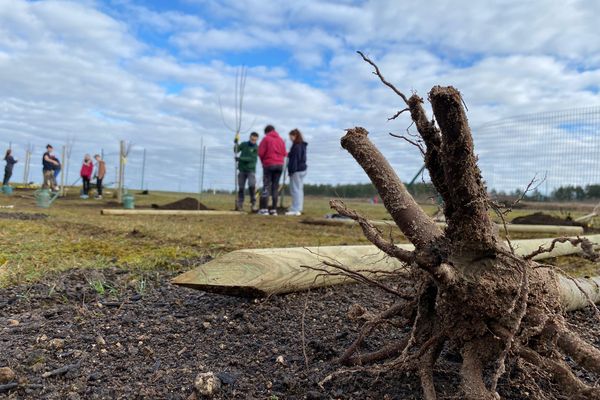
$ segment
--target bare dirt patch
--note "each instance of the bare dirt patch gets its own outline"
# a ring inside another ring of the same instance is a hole
[[[192,394],[194,377],[201,372],[214,372],[224,384],[216,399],[420,399],[422,395],[418,376],[394,371],[382,372],[377,380],[370,374],[343,374],[320,387],[317,383],[337,368],[334,362],[356,337],[357,331],[346,315],[352,304],[374,304],[383,310],[392,298],[371,288],[359,285],[341,286],[257,301],[240,299],[175,287],[168,283],[174,272],[154,272],[145,276],[109,267],[103,270],[72,270],[58,275],[44,283],[18,286],[0,290],[0,367],[8,366],[16,373],[18,386],[0,394],[25,399],[63,399],[146,398],[187,399]],[[440,399],[456,396],[460,377],[455,372],[461,356],[444,352],[435,373]],[[597,325],[591,312],[583,311],[571,315],[569,320],[585,338],[600,347]],[[500,394],[506,399],[527,399],[527,387],[520,386],[520,370],[513,370],[500,385]],[[540,377],[537,384],[544,388],[548,399],[560,399],[560,388]],[[374,339],[366,342],[362,351],[368,352],[382,345]],[[302,351],[302,317],[304,313],[305,342],[306,360]],[[205,260],[198,259],[183,263],[187,269]],[[397,339],[411,330],[407,326]],[[583,376],[590,381],[598,377]]]
[[[10,212],[0,212],[0,219],[23,220],[38,220],[45,219],[49,216],[47,214],[37,213]]]
[[[190,197],[186,197],[186,198],[170,203],[164,205],[152,204],[152,208],[158,209],[171,210],[213,210],[194,198]]]

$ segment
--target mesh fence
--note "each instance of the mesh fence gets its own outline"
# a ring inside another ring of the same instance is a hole
[[[545,177],[538,190],[543,194],[548,195],[561,186],[582,186],[600,184],[600,106],[518,116],[485,124],[473,130],[476,149],[479,159],[480,168],[490,190],[511,192],[516,189],[523,189],[536,174],[540,180]]]

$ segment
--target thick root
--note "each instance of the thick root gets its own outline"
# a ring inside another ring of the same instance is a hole
[[[591,372],[598,374],[600,374],[600,350],[586,342],[577,335],[568,330],[562,330],[559,334],[557,340],[558,346],[578,364],[582,367]]]
[[[570,368],[564,361],[541,356],[540,354],[528,348],[522,348],[518,351],[520,356],[529,363],[550,373],[553,378],[556,382],[561,387],[565,394],[570,394],[570,399],[585,400],[600,400],[600,388],[592,388],[586,385],[574,375]]]

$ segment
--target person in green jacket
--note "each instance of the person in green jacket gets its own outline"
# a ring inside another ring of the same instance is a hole
[[[256,166],[258,154],[258,148],[257,143],[259,136],[257,132],[252,132],[248,141],[235,146],[236,159],[238,163],[238,200],[236,206],[236,210],[243,210],[244,196],[246,181],[248,182],[248,186],[252,209],[252,211],[256,211]]]

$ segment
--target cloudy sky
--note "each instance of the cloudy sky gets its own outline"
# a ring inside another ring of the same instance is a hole
[[[127,186],[140,187],[141,149],[147,149],[147,181],[150,188],[197,191],[201,140],[207,147],[205,187],[233,188],[232,132],[225,128],[220,112],[219,98],[226,122],[233,125],[235,73],[241,64],[249,67],[242,129],[261,131],[268,122],[284,135],[295,127],[303,131],[309,143],[309,183],[346,183],[367,181],[364,174],[338,144],[344,128],[360,125],[366,127],[404,180],[410,179],[420,166],[419,153],[404,142],[389,137],[387,132],[402,132],[409,126],[409,120],[386,121],[403,104],[374,78],[370,69],[354,52],[360,49],[377,61],[387,78],[407,93],[414,91],[424,96],[433,85],[454,85],[462,91],[473,127],[518,115],[600,105],[600,2],[594,0],[466,1],[433,0],[425,2],[390,0],[353,1],[197,0],[110,0],[46,1],[0,0],[0,140],[5,148],[11,140],[18,159],[29,142],[35,146],[32,179],[40,179],[39,157],[47,141],[59,148],[70,139],[75,141],[70,181],[76,179],[81,155],[104,150],[113,169],[120,138],[134,143],[128,165]],[[493,154],[502,140],[517,144],[527,139],[507,131],[485,134],[475,129],[476,146],[483,159]],[[533,173],[537,165],[512,163],[508,146],[501,164],[515,166],[501,174]],[[589,142],[585,148],[599,144],[591,139],[600,133],[581,128]],[[585,165],[597,168],[598,163],[586,155]],[[528,179],[519,177],[508,185],[525,184]],[[495,176],[499,173],[486,166],[483,173]],[[23,176],[21,166],[15,170],[16,180]],[[567,129],[574,130],[582,125],[572,122]],[[548,154],[560,153],[560,147],[547,150]]]

